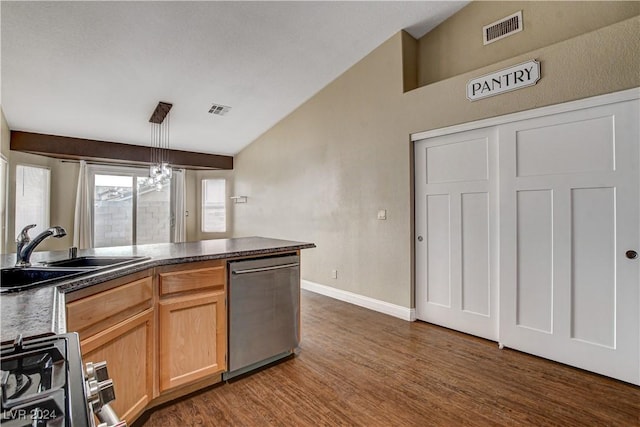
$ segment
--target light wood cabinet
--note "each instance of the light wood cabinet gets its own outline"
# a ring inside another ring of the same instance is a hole
[[[88,289],[67,295],[66,313],[67,317],[67,330],[79,333],[83,362],[95,362],[106,361],[110,377],[114,383],[116,399],[111,405],[121,419],[131,422],[144,411],[153,398],[153,366],[155,354],[155,340],[153,294],[153,281],[148,272],[144,275],[138,274],[102,284],[90,294]]]
[[[162,269],[158,275],[160,299],[158,303],[159,393],[221,373],[226,370],[227,324],[226,320],[226,270],[224,261],[213,261],[204,263],[186,264]]]
[[[116,287],[67,303],[66,307],[67,315],[67,330],[77,332],[81,340],[129,318],[135,314],[153,307],[152,277],[148,276],[120,285],[116,283]]]
[[[81,345],[83,361],[106,361],[110,377],[114,383],[116,400],[110,404],[120,418],[130,422],[143,412],[152,399],[153,381],[152,372],[153,352],[153,310],[149,309],[115,325],[101,332],[81,341]]]
[[[66,299],[67,331],[79,333],[82,356],[85,362],[106,361],[116,392],[116,399],[111,405],[118,415],[130,424],[147,409],[220,381],[222,372],[226,371],[227,337],[226,285],[226,260],[215,260],[159,267],[123,277],[64,295]]]

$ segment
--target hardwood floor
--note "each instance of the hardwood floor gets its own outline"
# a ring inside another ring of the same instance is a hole
[[[136,423],[134,427],[209,426],[577,426],[640,426],[640,388],[632,385],[508,349],[499,350],[496,343],[421,322],[407,322],[309,292],[302,291],[302,341],[300,355],[227,384],[220,384],[179,401],[151,411]]]

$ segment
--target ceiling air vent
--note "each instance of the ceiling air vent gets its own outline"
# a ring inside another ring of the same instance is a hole
[[[522,10],[515,13],[500,20],[483,27],[483,44],[486,45],[516,33],[522,31],[523,27],[522,16]]]
[[[213,104],[209,110],[208,112],[212,114],[223,116],[224,115],[228,112],[230,111],[231,107],[218,104]]]

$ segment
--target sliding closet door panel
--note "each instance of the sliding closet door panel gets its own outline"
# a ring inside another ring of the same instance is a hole
[[[640,385],[640,261],[626,257],[625,252],[640,247],[640,160],[639,101],[633,100],[511,123],[499,127],[500,173],[500,342],[507,346]]]
[[[497,239],[492,236],[497,236],[497,185],[495,177],[497,160],[495,129],[483,129],[419,141],[415,144],[416,220],[416,314],[419,319],[497,341]]]

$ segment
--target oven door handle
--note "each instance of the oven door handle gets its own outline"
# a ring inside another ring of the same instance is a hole
[[[256,273],[276,270],[288,268],[298,267],[300,263],[291,263],[289,264],[285,264],[274,266],[258,268],[247,269],[241,270],[232,270],[232,274],[236,275],[252,273]]]

